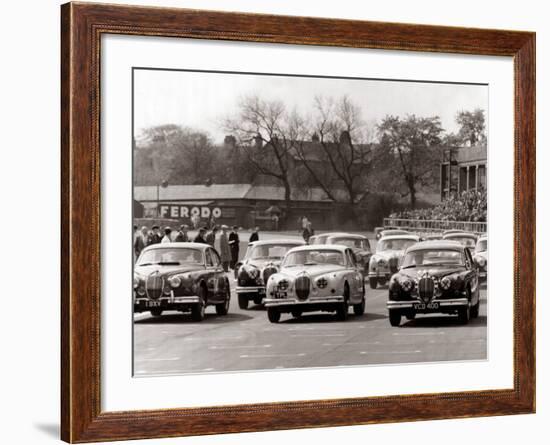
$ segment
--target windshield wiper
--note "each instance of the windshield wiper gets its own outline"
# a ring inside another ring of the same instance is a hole
[[[400,268],[403,269],[414,268],[418,266],[414,264],[410,265],[408,265]]]
[[[160,262],[156,263],[156,264],[164,266],[169,265],[179,265],[182,263],[175,261],[170,261],[168,262]]]

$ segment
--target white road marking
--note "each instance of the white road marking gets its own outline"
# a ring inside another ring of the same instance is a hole
[[[238,357],[243,358],[265,358],[286,357],[300,357],[308,355],[305,353],[299,353],[297,354],[275,354],[255,355],[241,355]]]
[[[263,345],[214,345],[209,347],[208,349],[215,350],[233,349],[254,348],[270,348],[271,346],[270,344],[267,344]]]
[[[361,355],[370,354],[403,354],[420,353],[423,351],[419,350],[415,350],[413,351],[361,351],[360,353]]]
[[[290,335],[291,338],[308,337],[342,337],[346,335],[342,333],[337,333],[339,334],[298,334]]]

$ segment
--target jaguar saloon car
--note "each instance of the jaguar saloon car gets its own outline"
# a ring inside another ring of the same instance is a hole
[[[282,259],[289,250],[295,247],[304,245],[305,241],[298,239],[286,239],[274,240],[273,239],[253,242],[249,244],[243,261],[239,264],[236,276],[237,282],[236,292],[238,296],[239,309],[247,309],[248,305],[251,300],[257,305],[261,304],[265,296],[265,284],[271,275],[278,271]]]
[[[480,280],[485,281],[487,278],[487,236],[480,236],[477,242],[474,253],[474,261],[478,264],[479,274]]]
[[[140,255],[135,265],[133,286],[134,292],[134,312],[144,312],[149,311],[155,317],[161,316],[164,311],[173,311],[190,312],[194,321],[202,321],[205,316],[205,310],[207,306],[214,306],[218,315],[227,315],[230,301],[230,285],[222,267],[219,255],[211,246],[199,243],[176,243],[155,244],[145,248]]]
[[[332,233],[328,232],[330,233],[323,233],[316,235],[311,236],[309,239],[308,243],[309,245],[320,244],[325,244],[328,237],[332,235]]]
[[[473,255],[474,251],[477,241],[478,236],[474,233],[470,232],[453,232],[444,233],[443,238],[445,240],[449,240],[456,241],[469,249],[471,254]]]
[[[378,241],[377,246],[376,253],[372,255],[370,259],[368,272],[369,284],[372,289],[376,289],[378,285],[385,285],[393,274],[397,272],[399,262],[407,248],[419,241],[419,236],[410,233],[400,235],[384,236]]]
[[[371,247],[367,237],[359,234],[341,233],[334,233],[326,239],[326,244],[332,245],[333,244],[340,244],[351,248],[355,255],[357,262],[362,266],[365,276],[368,272],[368,268],[372,254]]]
[[[279,322],[282,313],[291,313],[293,317],[298,318],[305,312],[319,311],[336,312],[338,318],[343,321],[347,318],[350,305],[356,315],[362,315],[365,310],[365,293],[361,266],[356,262],[352,249],[341,245],[315,245],[292,248],[286,255],[282,262],[280,271],[270,277],[267,284],[265,304],[269,321],[273,323]]]
[[[392,276],[389,285],[389,298],[387,303],[390,325],[399,327],[403,316],[410,320],[414,319],[417,314],[440,313],[457,315],[461,323],[465,324],[479,315],[480,298],[478,269],[468,248],[457,242],[441,240],[421,242],[407,249],[402,261],[399,272]]]

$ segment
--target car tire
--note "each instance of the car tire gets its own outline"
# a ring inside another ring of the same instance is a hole
[[[416,317],[416,313],[414,312],[410,312],[406,314],[406,319],[410,321],[415,319]]]
[[[394,327],[399,327],[401,323],[401,314],[399,311],[393,310],[389,310],[389,317],[390,325]]]
[[[361,303],[357,304],[354,305],[353,308],[354,315],[359,316],[360,316],[364,315],[365,311],[366,301],[365,303],[365,299],[363,296]]]
[[[380,286],[384,286],[387,282],[388,281],[384,278],[380,278],[378,279],[378,283]]]
[[[205,299],[206,293],[205,288],[201,285],[199,292],[199,298],[200,302],[192,306],[191,315],[192,320],[198,322],[204,320],[205,316],[206,303]]]
[[[302,315],[302,311],[300,310],[293,310],[292,312],[291,310],[291,315],[295,318],[300,318]]]
[[[253,298],[255,299],[253,300],[256,305],[261,305],[262,303],[263,298],[261,296],[257,296]]]
[[[248,296],[244,295],[238,295],[238,305],[240,309],[245,310],[248,308],[248,304],[249,300],[248,301]]]
[[[336,313],[338,320],[343,321],[347,320],[349,309],[349,285],[345,282],[344,289],[344,302],[340,304],[337,308]]]
[[[373,277],[369,278],[369,282],[371,289],[376,289],[378,284],[378,279],[376,278],[371,278]]]
[[[156,309],[151,309],[150,312],[153,317],[160,317],[162,315],[163,311],[162,309],[154,308]]]
[[[216,314],[222,316],[228,315],[230,299],[227,295],[226,301],[223,303],[216,304],[215,308],[216,310]]]
[[[470,309],[470,318],[477,318],[479,315],[480,302],[479,299],[475,306],[474,304]]]
[[[471,309],[467,306],[465,306],[458,309],[458,319],[460,324],[467,324],[470,320]]]
[[[267,311],[268,318],[271,323],[277,323],[280,321],[281,315],[280,311],[275,308],[268,308]]]

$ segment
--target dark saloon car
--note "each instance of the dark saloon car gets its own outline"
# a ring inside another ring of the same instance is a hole
[[[480,303],[479,285],[479,276],[477,266],[472,257],[469,249],[457,242],[441,240],[421,242],[407,249],[401,263],[399,272],[393,275],[389,284],[389,298],[387,304],[391,326],[399,326],[403,315],[410,320],[418,314],[434,313],[457,314],[461,323],[467,324],[470,319],[478,316]]]
[[[220,258],[216,250],[208,245],[197,243],[161,243],[146,247],[139,256],[134,269],[134,312],[150,311],[153,316],[160,316],[165,310],[171,310],[191,313],[193,320],[200,321],[204,319],[206,306],[215,306],[217,315],[224,315],[228,313],[230,298],[230,286],[221,264]]]
[[[371,247],[368,238],[365,236],[357,234],[343,233],[335,233],[328,237],[325,243],[329,245],[336,244],[343,245],[351,248],[355,256],[357,261],[363,268],[365,276],[368,274],[368,270],[370,259],[372,255]]]
[[[270,276],[278,271],[281,262],[286,253],[291,249],[295,247],[305,245],[304,241],[300,239],[272,239],[256,241],[249,244],[243,261],[237,265],[236,272],[238,303],[240,309],[247,309],[250,300],[254,301],[254,303],[259,305],[265,297],[265,286]]]

